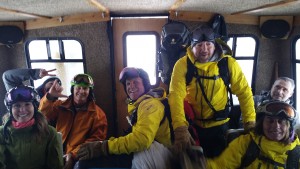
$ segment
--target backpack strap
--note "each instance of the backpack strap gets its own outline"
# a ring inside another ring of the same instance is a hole
[[[241,161],[240,169],[242,169],[248,166],[259,156],[260,152],[260,150],[258,146],[254,141],[254,140],[251,139],[251,140],[246,151],[246,152],[242,158]]]
[[[165,114],[163,119],[162,120],[160,124],[161,125],[163,121],[167,118],[169,122],[170,134],[171,138],[171,142],[173,143],[175,139],[174,134],[174,130],[172,124],[171,114],[170,107],[168,103],[168,99],[166,98],[162,100],[161,101],[165,108],[164,111]]]
[[[209,119],[196,119],[199,120],[204,121],[217,120],[217,121],[226,119],[227,118],[230,111],[230,107],[234,106],[233,105],[233,102],[231,90],[229,85],[230,83],[230,79],[228,65],[228,57],[225,57],[218,61],[219,72],[219,76],[210,76],[212,77],[198,75],[198,71],[197,69],[188,57],[187,58],[187,66],[186,81],[186,85],[189,85],[192,80],[193,77],[195,77],[197,81],[200,86],[201,91],[205,100],[214,113],[214,117]],[[223,81],[230,96],[229,97],[224,110],[218,111],[217,112],[213,106],[212,106],[205,93],[203,84],[201,83],[201,79],[210,79],[215,80],[221,77]]]
[[[298,145],[292,150],[288,152],[288,156],[287,159],[286,164],[282,164],[272,160],[268,158],[261,155],[260,154],[260,150],[257,144],[252,140],[251,140],[245,154],[244,155],[241,162],[240,169],[244,168],[248,166],[257,158],[261,160],[271,164],[275,166],[276,167],[282,167],[288,169],[297,169],[299,168],[300,152],[300,146]]]
[[[192,80],[192,78],[197,76],[197,74],[195,74],[195,70],[194,72],[195,67],[194,65],[188,57],[187,58],[187,66],[186,81],[186,85],[189,85]]]
[[[161,102],[164,106],[164,116],[162,120],[161,119],[160,124],[161,126],[163,122],[167,119],[168,119],[169,123],[170,133],[171,141],[173,144],[174,138],[174,129],[173,129],[171,116],[170,107],[168,103],[168,99],[166,98],[162,100],[160,100]],[[127,134],[131,133],[132,131],[132,127],[137,121],[137,115],[138,111],[136,110],[139,108],[136,108],[132,113],[127,120],[128,120],[131,125],[127,130],[124,130],[124,133]]]

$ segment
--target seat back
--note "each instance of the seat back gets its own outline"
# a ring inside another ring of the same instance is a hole
[[[226,132],[226,136],[227,144],[228,144],[233,140],[241,135],[246,134],[246,133],[243,128],[239,128],[241,129],[230,129]]]

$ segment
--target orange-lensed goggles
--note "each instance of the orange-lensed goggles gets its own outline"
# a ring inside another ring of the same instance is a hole
[[[91,76],[87,74],[79,74],[75,76],[71,82],[72,85],[81,85],[89,87],[93,87],[94,85],[94,84],[93,80]]]
[[[284,102],[278,101],[274,101],[265,104],[258,107],[257,113],[264,113],[269,116],[278,116],[283,113],[287,118],[292,119],[296,117],[296,110],[289,104]]]

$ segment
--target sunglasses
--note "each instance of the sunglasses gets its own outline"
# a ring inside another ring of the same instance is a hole
[[[139,71],[137,68],[129,67],[125,67],[121,72],[119,76],[119,81],[123,82],[127,79],[126,78],[130,77],[131,78],[135,77],[139,77],[140,72]]]
[[[89,87],[93,87],[94,85],[94,84],[93,80],[91,76],[87,74],[79,74],[75,76],[71,82],[72,85],[85,85]]]
[[[267,104],[258,107],[258,112],[262,112],[269,116],[277,116],[281,114],[281,113],[285,113],[284,114],[287,118],[292,119],[296,117],[296,112],[294,108],[290,105],[284,102],[274,101],[276,102],[265,103]]]
[[[19,87],[18,87],[11,89],[6,95],[6,102],[9,103],[14,103],[18,101],[30,102],[31,101],[35,99],[35,95],[33,89],[29,88]]]

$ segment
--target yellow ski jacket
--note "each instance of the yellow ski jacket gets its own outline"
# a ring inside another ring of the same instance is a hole
[[[191,104],[195,113],[195,123],[199,126],[205,128],[221,125],[229,121],[229,118],[221,121],[201,121],[198,119],[208,119],[213,117],[213,112],[205,100],[202,93],[199,84],[194,77],[188,86],[186,83],[187,63],[187,59],[190,59],[194,64],[198,70],[198,75],[207,76],[215,76],[219,75],[218,61],[224,57],[228,57],[228,66],[230,77],[230,85],[232,93],[238,97],[242,113],[243,122],[255,122],[255,111],[252,91],[239,65],[234,58],[228,55],[222,55],[214,61],[212,61],[205,63],[195,62],[194,55],[190,47],[188,47],[186,55],[178,60],[174,66],[169,89],[169,101],[172,117],[172,121],[174,129],[181,126],[187,126],[188,124],[185,118],[183,103],[185,99]],[[221,77],[215,80],[211,79],[203,79],[202,77],[201,81],[204,87],[205,93],[211,104],[215,109],[216,111],[223,110],[227,102],[227,89]]]
[[[132,132],[125,136],[120,137],[116,138],[113,137],[108,140],[108,148],[109,154],[129,154],[129,153],[142,151],[150,147],[154,139],[165,146],[171,146],[171,139],[170,135],[169,122],[166,117],[163,121],[164,115],[164,106],[160,100],[164,99],[166,95],[164,89],[157,89],[163,91],[161,96],[153,96],[156,94],[150,93],[154,91],[153,90],[142,96],[136,101],[132,104],[128,104],[128,111],[130,115],[137,107],[137,121],[132,127]],[[162,124],[159,123],[163,120]]]
[[[265,136],[257,135],[252,132],[250,134],[242,135],[232,141],[229,145],[223,152],[220,156],[212,159],[207,159],[207,169],[220,169],[218,168],[226,169],[230,169],[239,168],[242,162],[242,158],[245,154],[249,145],[250,141],[253,140],[259,146],[261,155],[279,163],[285,164],[287,159],[287,152],[293,149],[300,144],[298,136],[296,138],[292,143],[286,145],[281,142],[268,140]],[[273,168],[275,167],[271,164],[257,158],[247,167],[245,167],[251,169],[259,169]],[[278,166],[278,169],[283,169],[283,167]]]

